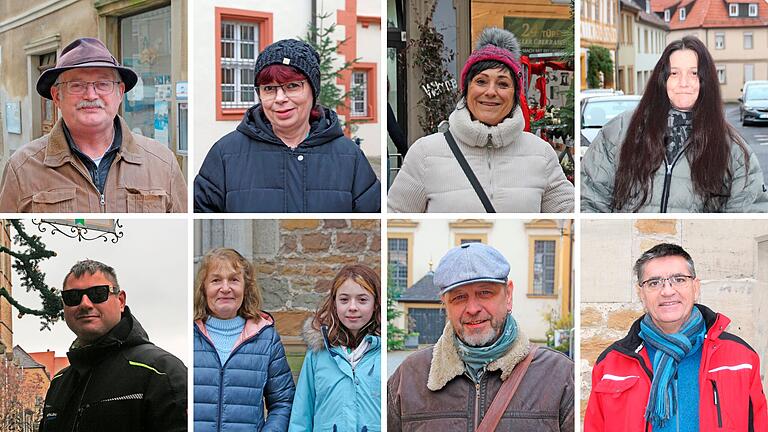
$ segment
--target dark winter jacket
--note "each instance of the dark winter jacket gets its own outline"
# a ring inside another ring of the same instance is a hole
[[[67,353],[71,365],[53,377],[47,394],[40,427],[40,432],[87,432],[156,431],[160,432],[187,431],[187,369],[179,359],[149,342],[147,334],[126,306],[121,320],[112,330],[91,345],[73,349]]]
[[[194,326],[194,432],[274,432],[287,430],[295,388],[291,373],[280,338],[275,329],[271,316],[263,313],[261,321],[248,320],[243,331],[233,347],[230,355],[223,366],[202,321],[197,321]],[[264,408],[268,413],[265,418]]]
[[[768,431],[768,413],[766,409],[766,397],[762,389],[758,354],[739,337],[724,331],[730,322],[728,318],[701,305],[697,305],[703,316],[707,327],[707,333],[703,343],[699,381],[699,407],[700,431]],[[620,431],[633,432],[650,432],[652,427],[644,418],[653,378],[653,366],[649,358],[647,350],[639,336],[641,318],[634,323],[626,337],[616,342],[600,355],[592,372],[592,389],[584,420],[584,432]]]
[[[263,115],[259,104],[247,111],[242,121],[236,129],[216,142],[207,155],[194,183],[194,212],[265,212],[269,213],[300,212],[380,212],[380,183],[361,149],[344,136],[335,111],[323,108],[321,118],[312,123],[308,137],[294,149],[287,146],[275,135],[270,124]]]

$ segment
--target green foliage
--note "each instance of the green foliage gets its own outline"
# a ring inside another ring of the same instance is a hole
[[[445,48],[443,36],[435,27],[432,21],[437,2],[433,2],[431,9],[427,13],[422,23],[418,26],[420,37],[409,41],[406,51],[412,53],[413,68],[419,68],[422,72],[419,83],[424,94],[417,104],[420,108],[418,116],[420,125],[427,134],[436,132],[438,126],[443,120],[447,120],[450,113],[454,110],[457,97],[457,82],[447,70],[445,65],[455,57],[455,53]]]
[[[20,220],[9,220],[16,233],[13,240],[15,244],[27,248],[22,252],[17,252],[0,245],[0,258],[2,253],[6,253],[15,259],[12,266],[21,277],[21,284],[28,292],[32,290],[38,291],[42,301],[42,309],[36,310],[24,306],[14,299],[5,287],[0,287],[0,296],[6,298],[10,304],[18,310],[20,317],[27,314],[41,317],[42,329],[50,329],[50,326],[63,317],[63,306],[60,296],[55,288],[50,288],[45,282],[45,274],[40,269],[40,261],[56,256],[56,252],[46,249],[39,236],[27,234],[23,225]]]
[[[388,271],[387,294],[387,351],[398,350],[402,350],[404,347],[404,341],[406,334],[404,330],[399,328],[394,325],[394,320],[402,315],[402,312],[396,308],[396,299],[401,295],[401,290],[394,285],[391,275],[392,273],[391,267]]]
[[[557,350],[568,354],[570,351],[570,343],[568,338],[559,345],[555,346],[554,341],[555,330],[573,330],[573,319],[571,314],[569,313],[562,317],[554,310],[551,310],[543,314],[545,319],[549,325],[548,329],[545,334],[547,339],[548,346],[550,346]]]
[[[613,62],[610,55],[610,52],[607,48],[595,45],[591,45],[588,49],[588,54],[587,61],[588,65],[587,76],[587,83],[589,88],[599,88],[601,84],[600,81],[600,72],[602,72],[604,77],[610,77],[613,73]]]

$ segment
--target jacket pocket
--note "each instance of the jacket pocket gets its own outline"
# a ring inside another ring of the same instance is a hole
[[[128,213],[165,213],[166,211],[168,200],[168,194],[164,191],[148,191],[131,188],[127,188],[127,204],[126,208]]]
[[[40,192],[32,196],[32,212],[39,213],[66,213],[75,211],[75,207],[76,189],[72,188],[70,189],[61,189],[57,190]]]
[[[595,403],[599,404],[606,430],[630,432],[643,432],[645,427],[644,415],[648,397],[649,388],[639,376],[632,375],[624,376],[605,374],[599,382],[595,384],[592,390]]]

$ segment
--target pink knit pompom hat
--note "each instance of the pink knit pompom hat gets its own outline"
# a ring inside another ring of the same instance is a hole
[[[471,53],[464,66],[461,72],[460,79],[461,90],[464,91],[465,81],[469,69],[477,62],[488,60],[494,60],[500,62],[509,67],[518,83],[518,88],[522,90],[522,78],[520,62],[520,46],[515,36],[510,32],[506,30],[494,27],[490,27],[484,29],[477,43],[476,49]]]

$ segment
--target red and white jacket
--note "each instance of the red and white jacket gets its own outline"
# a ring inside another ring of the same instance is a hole
[[[768,413],[766,399],[761,382],[759,356],[743,339],[724,331],[731,320],[701,305],[697,305],[703,316],[708,330],[703,344],[699,382],[700,394],[699,403],[700,431],[746,431],[768,432]],[[646,422],[644,417],[653,375],[652,365],[639,334],[641,317],[632,326],[627,336],[613,344],[600,355],[592,371],[592,388],[584,420],[584,432],[604,431],[647,432],[652,430],[651,424]]]

